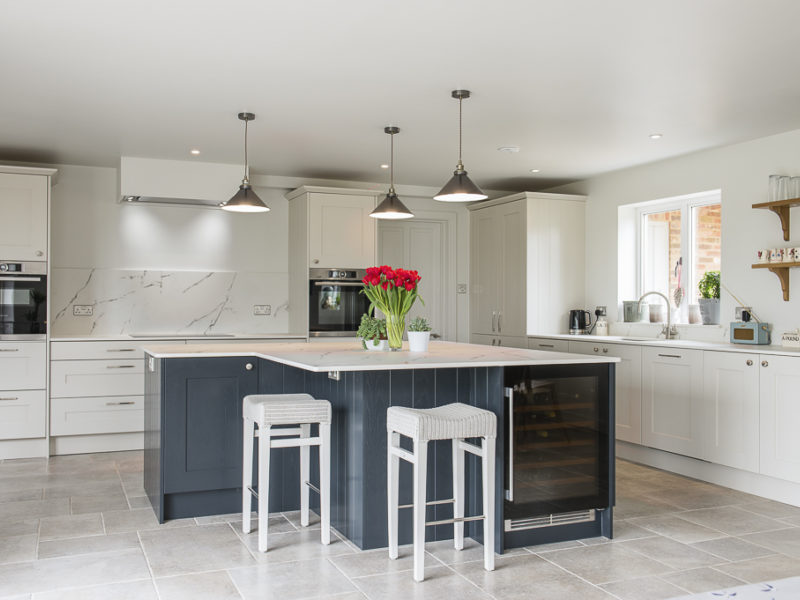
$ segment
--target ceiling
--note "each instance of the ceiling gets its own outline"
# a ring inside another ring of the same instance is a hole
[[[796,47],[800,3],[795,0],[514,0],[491,2],[484,0],[305,0],[301,1],[105,0],[3,2],[0,18],[0,159],[114,166],[120,155],[233,163],[242,161],[242,124],[235,115],[244,109],[258,115],[250,127],[251,170],[265,174],[381,182],[388,174],[378,167],[389,159],[384,125],[396,125],[396,179],[399,183],[438,186],[448,179],[457,159],[457,102],[450,97],[451,89],[468,88],[474,96],[464,103],[464,162],[472,178],[487,189],[534,190],[616,169],[702,149],[800,128],[800,55]],[[500,146],[519,146],[519,153],[498,152]],[[190,148],[202,150],[197,158],[190,157]]]

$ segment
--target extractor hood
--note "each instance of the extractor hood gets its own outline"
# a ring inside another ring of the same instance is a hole
[[[231,196],[231,191],[238,183],[241,178],[241,166],[237,165],[189,161],[164,160],[134,157],[121,157],[119,169],[119,202],[158,204],[185,205],[216,208]]]

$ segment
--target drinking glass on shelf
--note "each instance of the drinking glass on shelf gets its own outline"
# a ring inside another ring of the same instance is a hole
[[[769,175],[768,201],[773,202],[781,199],[779,196],[780,181],[783,176],[779,175]]]
[[[800,176],[791,177],[790,181],[788,198],[795,199],[800,198]]]

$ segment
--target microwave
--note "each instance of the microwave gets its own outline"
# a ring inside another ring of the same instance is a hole
[[[310,337],[331,336],[351,337],[355,335],[360,323],[361,317],[369,309],[369,300],[361,291],[363,287],[362,279],[366,274],[366,270],[340,268],[332,269],[310,268],[309,289],[309,333]]]

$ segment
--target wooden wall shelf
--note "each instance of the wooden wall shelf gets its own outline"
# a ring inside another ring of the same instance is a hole
[[[796,267],[800,267],[800,262],[783,262],[781,263],[761,263],[753,264],[751,268],[758,269],[767,269],[775,274],[779,278],[783,294],[783,301],[789,301],[789,284],[790,280],[789,273],[789,269]]]
[[[790,208],[800,206],[800,198],[795,198],[777,201],[753,204],[752,207],[758,209],[767,209],[777,214],[780,220],[783,233],[784,241],[789,241],[790,237]],[[758,266],[763,269],[763,264]]]

